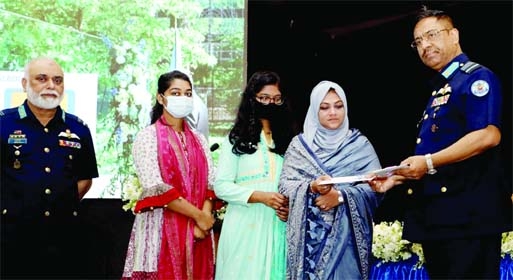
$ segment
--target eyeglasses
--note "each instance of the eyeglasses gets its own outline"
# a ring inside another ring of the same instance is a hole
[[[440,32],[445,31],[449,31],[452,29],[443,29],[437,30],[433,29],[423,33],[420,37],[415,38],[410,45],[412,47],[411,48],[415,49],[420,45],[421,45],[423,40],[425,40],[428,42],[432,42],[438,39]]]
[[[284,102],[284,98],[280,96],[272,97],[271,97],[267,95],[264,95],[260,96],[255,96],[255,99],[260,103],[264,105],[267,105],[271,103],[271,101],[276,105],[282,105]]]

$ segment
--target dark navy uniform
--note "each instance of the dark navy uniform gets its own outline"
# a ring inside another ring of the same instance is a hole
[[[61,276],[70,277],[65,271],[73,273],[71,268],[79,261],[71,254],[81,254],[77,251],[82,241],[79,236],[79,196],[76,181],[98,177],[96,157],[89,128],[77,117],[67,113],[58,107],[54,118],[45,126],[41,125],[29,108],[26,101],[21,106],[0,111],[1,182],[2,270],[2,278],[11,276],[44,278]]]
[[[410,207],[405,217],[404,238],[416,242],[428,242],[445,239],[457,239],[481,236],[490,236],[511,230],[512,217],[511,186],[507,186],[499,146],[460,162],[438,167],[436,173],[432,175],[426,174],[417,185],[406,189]],[[432,95],[419,123],[419,131],[415,155],[422,155],[437,152],[449,146],[470,132],[492,125],[501,128],[502,99],[500,84],[495,74],[485,67],[470,61],[465,54],[461,54],[445,67],[433,81]]]

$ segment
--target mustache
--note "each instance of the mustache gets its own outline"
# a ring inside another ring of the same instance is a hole
[[[42,97],[44,95],[53,95],[55,97],[59,97],[59,95],[57,91],[53,90],[47,90],[40,92],[38,95]]]

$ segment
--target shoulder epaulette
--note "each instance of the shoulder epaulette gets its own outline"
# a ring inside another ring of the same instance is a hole
[[[19,107],[10,107],[12,108],[8,108],[1,110],[0,111],[0,116],[7,116],[11,114],[19,113]],[[21,115],[20,116],[21,118]]]
[[[460,69],[462,71],[468,74],[472,73],[474,71],[480,67],[481,67],[481,65],[477,63],[471,61],[467,61]]]
[[[68,113],[65,113],[66,117],[67,118],[72,119],[83,125],[87,127],[87,124],[80,118],[76,115]]]

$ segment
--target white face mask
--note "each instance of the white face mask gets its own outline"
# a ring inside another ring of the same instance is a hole
[[[167,106],[165,107],[166,111],[176,118],[183,118],[190,114],[192,112],[193,108],[193,99],[192,97],[182,96],[165,96],[167,100]]]

